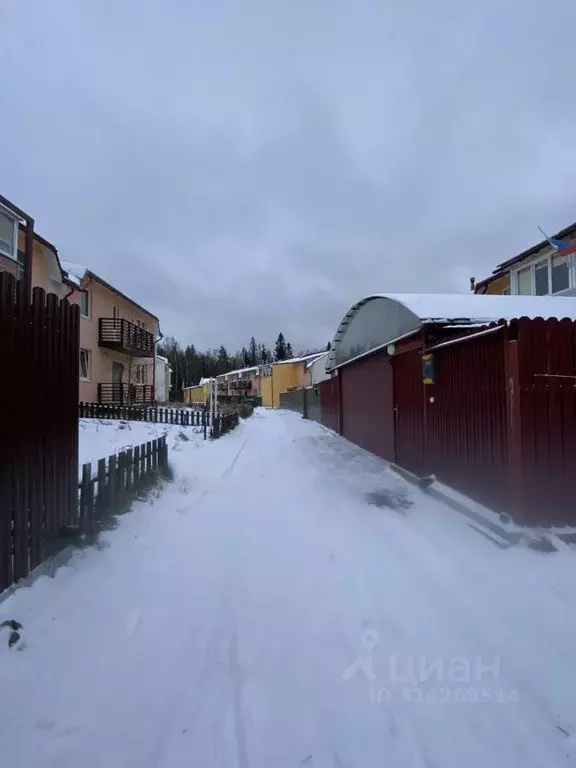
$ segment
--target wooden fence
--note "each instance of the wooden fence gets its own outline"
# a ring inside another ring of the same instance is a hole
[[[142,421],[154,423],[174,424],[185,426],[204,426],[209,424],[210,415],[205,409],[197,410],[186,408],[177,409],[164,407],[154,407],[114,404],[107,404],[84,402],[79,402],[79,418],[91,418]]]
[[[229,413],[227,414],[220,414],[214,419],[211,427],[210,436],[214,439],[218,438],[237,427],[239,422],[239,413]]]
[[[0,443],[0,592],[22,578],[58,549],[61,530],[74,522],[77,512],[78,434],[77,404],[79,367],[79,308],[36,287],[29,301],[24,285],[3,271],[0,275],[0,358],[4,365],[0,383],[0,402],[7,404]]]
[[[82,466],[82,474],[79,489],[78,528],[80,533],[92,533],[98,530],[98,524],[134,496],[137,491],[150,484],[161,470],[165,470],[168,463],[168,452],[166,436],[159,438],[128,450],[98,460],[95,474],[91,463],[87,463]]]

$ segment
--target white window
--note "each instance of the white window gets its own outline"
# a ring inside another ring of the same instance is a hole
[[[17,258],[17,247],[18,225],[17,220],[0,208],[0,254],[16,260]]]
[[[565,290],[569,288],[569,267],[568,258],[566,257],[554,255],[551,260],[551,275],[552,293],[556,293]]]
[[[146,330],[147,328],[147,323],[137,318],[136,321],[136,325],[141,328]]]
[[[540,296],[549,294],[549,285],[548,274],[549,264],[547,259],[534,265],[534,274],[535,294]]]
[[[90,350],[82,348],[80,350],[80,379],[86,381],[90,380],[90,367],[91,359]]]
[[[532,282],[531,267],[526,267],[526,268],[519,270],[517,274],[517,293],[523,295],[528,295],[532,294]]]
[[[511,284],[513,288],[513,292],[519,295],[551,295],[560,293],[570,288],[571,278],[571,266],[569,257],[552,254],[545,258],[521,268],[511,275]]]
[[[90,291],[84,290],[80,295],[80,311],[82,316],[86,318],[90,318]]]

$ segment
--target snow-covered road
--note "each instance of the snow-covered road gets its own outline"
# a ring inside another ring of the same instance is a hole
[[[576,628],[575,553],[566,546],[549,555],[521,547],[501,550],[457,515],[397,478],[378,460],[294,413],[258,411],[235,432],[209,444],[186,443],[171,453],[176,479],[159,497],[136,505],[105,538],[108,547],[89,549],[51,579],[44,578],[0,605],[0,620],[13,617],[24,624],[25,649],[11,652],[0,634],[0,753],[3,765],[19,768],[374,768],[379,765],[406,768],[564,767],[576,758]]]

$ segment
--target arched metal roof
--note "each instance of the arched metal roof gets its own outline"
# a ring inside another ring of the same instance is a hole
[[[350,308],[343,318],[334,337],[326,366],[329,371],[361,355],[344,360],[338,358],[341,344],[346,332],[361,309],[371,302],[378,302],[382,318],[381,338],[378,344],[368,347],[362,355],[379,348],[430,323],[453,325],[483,324],[522,317],[565,318],[576,320],[576,297],[552,296],[520,296],[468,294],[376,294],[365,297]]]

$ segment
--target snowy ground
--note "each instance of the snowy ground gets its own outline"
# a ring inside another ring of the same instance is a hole
[[[153,440],[167,434],[170,451],[186,440],[197,442],[203,441],[203,429],[199,427],[184,427],[177,425],[150,423],[146,422],[97,419],[79,419],[79,457],[80,471],[82,464],[91,462],[95,471],[98,460]]]
[[[299,768],[374,768],[379,765],[406,768],[551,768],[576,762],[576,662],[575,551],[564,545],[550,555],[519,547],[503,550],[468,525],[465,519],[437,503],[386,470],[382,462],[293,413],[260,411],[230,435],[206,444],[182,443],[171,453],[176,479],[159,498],[136,505],[105,538],[108,547],[85,551],[52,579],[44,578],[0,605],[0,619],[15,618],[23,623],[23,651],[10,650],[0,634],[0,749],[2,764],[16,768]]]

